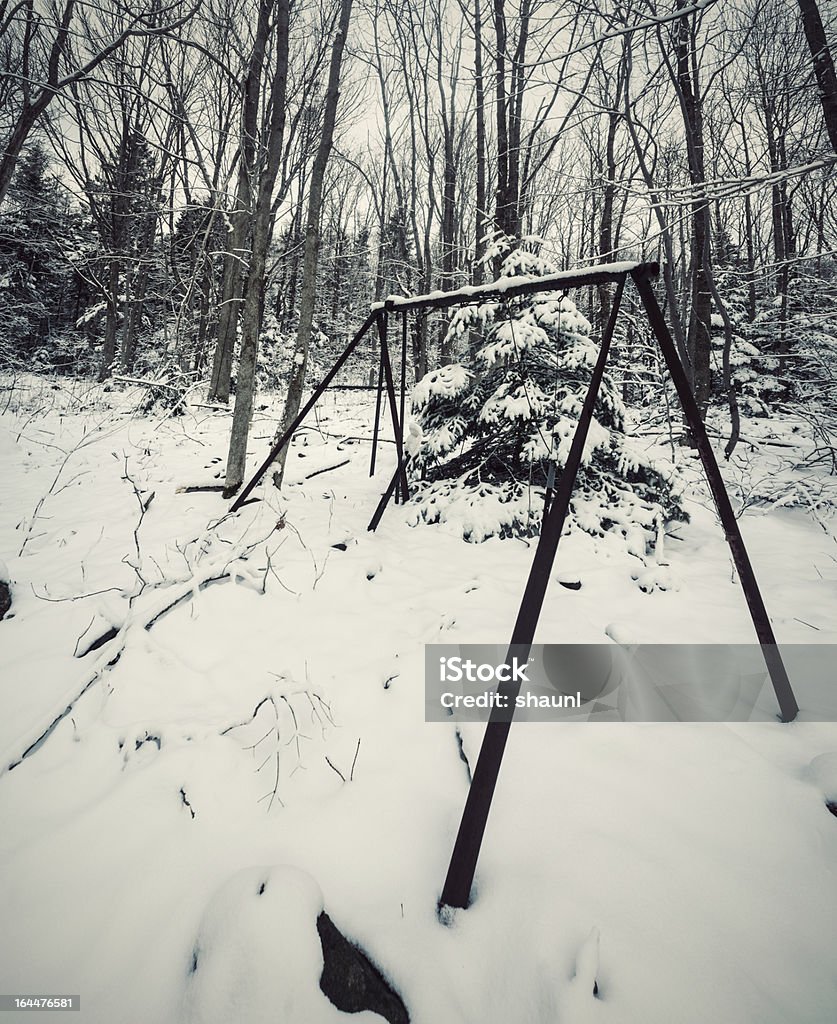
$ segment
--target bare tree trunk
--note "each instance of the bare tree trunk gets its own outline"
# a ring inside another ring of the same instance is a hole
[[[117,344],[117,313],[111,302],[107,302],[105,329],[103,340],[103,347],[99,369],[98,378],[100,382],[107,380],[111,375],[112,369],[116,354]]]
[[[509,159],[509,145],[507,120],[506,73],[505,68],[506,46],[506,26],[504,0],[494,0],[494,23],[496,43],[495,62],[495,108],[497,140],[497,182],[495,208],[495,225],[497,230],[505,234],[510,234]]]
[[[117,350],[118,308],[118,302],[120,275],[120,264],[118,259],[110,258],[108,274],[108,290],[106,298],[107,309],[103,347],[98,380],[103,381],[110,377]]]
[[[140,335],[148,285],[156,231],[156,209],[159,204],[162,185],[162,170],[160,178],[149,196],[148,205],[140,223],[137,257],[140,265],[138,271],[131,272],[129,283],[126,279],[126,293],[125,320],[123,327],[121,362],[127,372],[133,372],[137,343]]]
[[[487,213],[485,93],[483,66],[482,23],[482,13],[480,0],[475,0],[474,25],[475,67],[476,199],[475,229],[476,233],[472,279],[473,285],[481,285],[484,280],[484,266],[483,261],[486,250],[486,237],[490,223]],[[474,363],[480,342],[479,334],[475,328],[469,330],[469,347],[471,362]]]
[[[755,321],[757,309],[755,256],[754,235],[754,223],[751,194],[747,191],[744,197],[745,227],[745,240],[747,267],[747,309],[748,319],[751,323]],[[744,169],[747,176],[751,175],[751,168],[746,126],[740,121],[744,158]]]
[[[324,178],[332,146],[339,95],[340,74],[344,49],[350,21],[353,0],[342,0],[338,29],[333,42],[325,102],[323,129],[312,171],[309,195],[299,319],[294,358],[282,422],[278,434],[284,433],[292,423],[300,408],[304,384],[315,307],[320,234],[320,221]],[[273,479],[275,486],[281,487],[288,446],[277,457]]]
[[[286,331],[290,329],[296,314],[299,278],[300,250],[303,243],[302,230],[302,206],[300,200],[294,204],[285,255],[283,259],[283,287],[281,328]],[[298,190],[300,197],[306,193],[307,183],[304,170],[300,175]]]
[[[704,258],[704,272],[710,292],[723,321],[724,331],[724,342],[722,360],[723,385],[726,394],[730,418],[730,435],[725,450],[725,458],[730,459],[740,437],[740,413],[732,375],[731,356],[734,333],[733,325],[726,306],[717,287],[710,259],[707,251]],[[706,206],[704,213],[706,224],[706,233],[709,233],[709,210]]]
[[[236,208],[231,215],[231,227],[227,235],[218,318],[216,330],[216,340],[209,394],[210,401],[229,402],[232,364],[242,298],[242,288],[244,277],[242,264],[246,256],[250,198],[248,173],[241,171],[235,202]]]
[[[508,111],[508,214],[509,234],[516,238],[520,237],[522,214],[520,200],[520,170],[523,112],[523,100],[525,89],[525,65],[532,0],[521,0],[519,18],[518,40],[511,66],[511,76]]]
[[[442,252],[441,283],[444,289],[452,289],[454,282],[454,256],[456,241],[455,195],[457,178],[454,160],[453,125],[448,126],[447,119],[444,119],[444,161],[442,219],[440,237]]]
[[[245,265],[248,233],[252,237],[252,222],[255,218],[254,199],[257,143],[259,131],[258,116],[262,79],[274,0],[261,0],[257,25],[245,83],[242,110],[241,149],[235,203],[228,234],[212,376],[209,391],[209,400],[229,402],[232,363],[242,303],[242,288],[248,269]]]
[[[242,320],[242,340],[224,494],[229,498],[242,485],[246,463],[246,451],[254,398],[258,345],[263,309],[263,299],[267,252],[271,236],[273,192],[280,164],[284,136],[289,44],[289,20],[290,0],[263,0],[263,7],[271,11],[275,7],[275,69],[270,94],[271,114],[266,143],[266,163],[260,176],[252,230],[252,248],[246,282]]]
[[[476,120],[475,124],[476,136],[476,225],[475,260],[473,275],[473,284],[481,284],[484,279],[483,259],[486,249],[485,237],[488,231],[489,221],[487,213],[485,91],[483,65],[482,27],[481,22],[482,16],[480,0],[475,0],[475,86]]]
[[[662,196],[657,187],[636,127],[631,100],[630,82],[633,63],[630,40],[626,38],[623,44],[624,92],[622,114],[632,142],[636,158],[652,202],[652,208],[660,230],[660,237],[665,255],[663,270],[667,307],[678,353],[690,383],[693,387],[693,369],[683,330],[683,326],[678,305],[675,281],[675,269],[674,246],[671,227],[665,218]]]
[[[837,154],[837,74],[832,56],[828,46],[822,21],[816,0],[798,0],[805,34],[811,54],[828,136],[833,149]]]
[[[495,224],[498,230],[513,239],[517,239],[520,233],[520,176],[522,105],[525,86],[525,59],[531,11],[531,0],[522,0],[519,17],[519,28],[516,49],[510,61],[510,83],[506,84],[506,64],[508,39],[504,0],[494,0],[494,21],[496,41],[495,68],[496,85],[495,108],[496,116],[498,173],[495,212]]]
[[[711,266],[710,240],[707,229],[706,200],[697,195],[692,203],[692,226],[690,251],[691,273],[691,310],[687,341],[693,372],[693,389],[698,407],[704,416],[710,400],[711,297],[706,267]],[[702,102],[699,90],[695,52],[695,43],[688,16],[684,16],[678,23],[675,46],[677,63],[676,78],[684,122],[690,179],[693,186],[704,186],[705,178]],[[685,0],[677,0],[682,7]]]
[[[619,118],[618,95],[608,115],[608,124],[605,150],[606,172],[599,235],[599,258],[601,263],[609,263],[613,258],[612,254],[614,237],[613,228],[613,215],[616,184],[615,138]],[[601,283],[598,287],[599,309],[599,331],[603,332],[610,316],[611,308],[611,291],[609,283]]]
[[[440,283],[443,290],[454,287],[455,255],[457,233],[456,208],[457,165],[455,156],[456,140],[456,76],[451,74],[449,97],[445,89],[443,71],[443,27],[441,13],[439,11],[435,27],[437,39],[437,81],[440,98],[443,142],[443,169],[442,214],[439,238],[441,253],[441,268]],[[440,362],[445,365],[453,361],[453,346],[443,323],[440,332]]]
[[[122,364],[127,372],[132,373],[136,354],[136,349],[142,322],[142,314],[145,302],[148,280],[148,268],[143,266],[134,282],[132,278],[133,291],[126,309],[121,358]]]
[[[193,369],[196,374],[203,369],[209,323],[212,282],[212,263],[210,259],[205,259],[203,267],[201,282],[198,325],[194,356]]]

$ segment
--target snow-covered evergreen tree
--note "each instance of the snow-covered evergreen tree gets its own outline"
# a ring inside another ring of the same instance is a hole
[[[475,328],[482,338],[474,370],[455,363],[428,373],[414,388],[411,408],[423,434],[410,463],[417,482],[417,522],[458,522],[466,539],[479,542],[490,536],[532,535],[540,531],[544,487],[565,465],[598,350],[589,323],[568,297],[549,292],[504,301],[501,293],[496,300],[462,308],[453,316],[449,329],[456,338]],[[677,496],[677,483],[672,465],[650,460],[624,433],[625,409],[612,378],[604,374],[570,509],[570,523],[598,536],[613,530],[624,536],[631,551],[642,558],[654,544],[665,521],[686,518]],[[536,277],[556,272],[544,257],[504,243],[501,278]]]
[[[736,257],[732,244],[727,240],[720,250],[722,255],[716,258],[715,279],[733,328],[730,362],[731,377],[741,412],[746,415],[761,416],[769,415],[772,407],[786,396],[786,386],[777,375],[781,363],[770,352],[773,327],[767,327],[771,315],[749,309],[747,270],[742,261]],[[726,405],[726,393],[723,383],[723,354],[725,343],[723,317],[712,305],[711,369],[713,378],[713,395],[716,402]]]
[[[25,150],[18,161],[16,173],[0,216],[0,365],[49,370],[56,366],[67,369],[76,362],[75,348],[78,340],[73,331],[73,317],[67,314],[70,303],[79,290],[67,255],[78,246],[78,220],[70,210],[69,195],[50,170],[50,157],[44,146],[36,140]]]

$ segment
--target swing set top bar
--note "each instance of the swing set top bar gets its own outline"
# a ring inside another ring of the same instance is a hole
[[[579,271],[565,271],[542,277],[507,277],[483,286],[468,286],[452,291],[440,291],[418,296],[389,296],[384,301],[373,304],[367,317],[338,359],[311,395],[292,423],[273,445],[270,452],[232,504],[230,511],[235,512],[241,508],[294,432],[349,358],[370,327],[388,312],[401,312],[432,308],[441,309],[478,302],[510,298],[526,294],[567,289],[605,283],[624,281],[629,274],[635,278],[657,277],[660,265],[655,262],[614,262]]]
[[[629,273],[655,277],[659,274],[659,263],[617,262],[611,264],[603,264],[584,270],[564,271],[542,277],[516,276],[503,278],[486,285],[465,286],[454,291],[438,291],[416,296],[390,296],[372,306],[372,311],[403,312],[422,309],[441,309],[483,301],[499,300],[539,292],[561,290],[624,280]]]

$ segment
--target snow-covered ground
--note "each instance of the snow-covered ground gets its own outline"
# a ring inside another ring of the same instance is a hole
[[[0,397],[0,550],[15,602],[0,630],[0,993],[80,994],[84,1023],[277,1022],[284,1024],[381,1020],[337,1012],[318,990],[321,956],[315,921],[323,905],[342,932],[365,949],[401,994],[415,1024],[593,1024],[831,1024],[837,1017],[837,820],[824,805],[837,797],[837,724],[810,722],[726,725],[524,724],[512,731],[478,869],[476,902],[445,927],[435,910],[469,782],[452,725],[424,723],[423,644],[502,641],[509,636],[534,548],[516,540],[465,544],[453,526],[409,526],[409,510],[391,505],[375,535],[365,528],[392,467],[393,446],[385,443],[376,479],[369,476],[370,401],[330,391],[291,451],[286,487],[228,519],[219,493],[182,490],[220,482],[229,415],[195,405],[180,419],[134,412],[141,390],[121,392],[26,378]],[[603,641],[617,630],[642,642],[752,641],[752,627],[711,502],[696,481],[688,523],[666,542],[674,588],[644,593],[632,578],[643,567],[619,545],[574,532],[562,541],[555,573],[580,577],[581,589],[550,588],[539,627],[541,642]],[[805,449],[743,444],[727,479],[751,503],[740,522],[780,643],[837,643],[837,549],[834,520],[815,497],[834,483],[822,469],[788,470]],[[257,412],[250,441],[255,466],[275,428],[275,406]],[[474,764],[483,728],[462,725],[465,755]],[[768,440],[775,423],[747,422],[745,436]],[[781,507],[794,488],[815,506]]]

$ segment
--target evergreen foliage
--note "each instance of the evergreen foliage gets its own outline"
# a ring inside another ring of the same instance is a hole
[[[464,307],[455,314],[448,330],[456,337],[476,328],[481,339],[474,370],[454,363],[426,375],[414,389],[412,405],[423,436],[411,464],[418,481],[417,516],[427,522],[459,521],[466,540],[481,541],[490,536],[527,536],[539,532],[544,489],[565,464],[598,350],[589,322],[567,296],[552,292]],[[611,375],[606,373],[600,390],[571,506],[571,523],[597,536],[616,531],[640,557],[652,548],[665,521],[686,518],[677,496],[678,482],[672,465],[652,460],[625,434],[625,409]],[[501,242],[501,278],[538,277],[556,271],[542,255]]]

